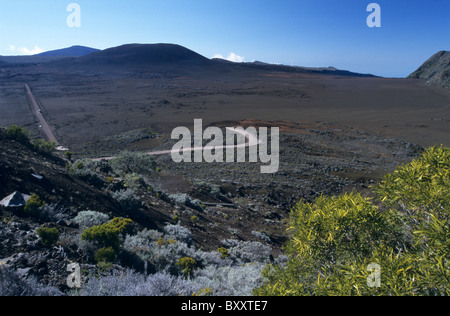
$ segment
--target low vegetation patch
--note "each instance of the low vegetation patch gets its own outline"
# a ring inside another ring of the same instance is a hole
[[[380,183],[373,188],[378,198],[374,201],[357,194],[347,194],[337,197],[320,197],[313,203],[298,203],[292,211],[289,228],[291,236],[285,250],[290,260],[284,265],[269,265],[264,272],[265,283],[253,292],[257,295],[407,295],[450,295],[450,271],[448,264],[450,257],[450,226],[449,222],[450,182],[450,149],[445,147],[434,147],[427,150],[421,157],[385,176]],[[379,278],[375,283],[373,278],[373,267],[377,268]]]
[[[37,234],[40,238],[42,245],[46,247],[48,246],[52,246],[57,242],[60,233],[58,229],[57,228],[39,227],[36,232]]]

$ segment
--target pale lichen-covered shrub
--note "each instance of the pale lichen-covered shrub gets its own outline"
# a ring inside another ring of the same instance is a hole
[[[270,242],[270,238],[268,235],[263,232],[255,231],[250,232],[256,237],[261,239],[262,240],[266,242]]]
[[[40,284],[36,279],[32,278],[27,278],[25,279],[18,274],[14,271],[4,267],[0,266],[0,296],[61,296],[64,294],[57,289],[57,288]]]
[[[228,257],[232,260],[237,263],[242,263],[269,262],[271,258],[271,254],[272,248],[259,242],[253,241],[240,241],[233,239],[229,239],[222,241],[223,245],[228,248]]]
[[[168,273],[177,278],[181,277],[188,278],[191,289],[196,289],[196,293],[207,293],[211,295],[222,295],[229,296],[242,295],[246,296],[251,295],[254,288],[260,285],[263,279],[261,273],[266,265],[271,259],[271,248],[258,242],[244,242],[236,240],[229,240],[223,241],[224,247],[219,251],[206,252],[195,248],[192,244],[192,233],[186,228],[180,225],[169,225],[164,227],[164,234],[153,230],[144,230],[132,236],[127,235],[123,244],[123,249],[130,253],[139,257],[141,261],[141,267],[145,262],[152,267],[151,271],[160,272],[159,282],[166,279]],[[223,256],[224,250],[229,255]],[[200,291],[204,289],[209,291]]]
[[[58,205],[58,203],[54,204],[43,204],[43,205],[39,207],[38,214],[37,214],[39,219],[43,221],[52,222],[57,222],[61,220],[69,220],[71,216],[67,213],[69,213],[67,209],[63,206]]]
[[[221,192],[221,190],[220,186],[213,184],[208,183],[204,181],[200,181],[193,184],[196,190],[214,197],[218,196]]]
[[[177,224],[178,225],[167,224],[164,228],[165,233],[171,236],[175,239],[179,241],[183,242],[189,245],[192,244],[192,234],[189,229]]]
[[[98,212],[89,210],[85,211],[83,211],[79,212],[77,216],[73,219],[80,227],[80,228],[84,229],[103,224],[109,221],[109,216],[103,213]]]
[[[251,296],[253,289],[262,284],[263,278],[261,274],[265,266],[263,263],[255,263],[253,264],[249,264],[233,266],[222,266],[222,267],[211,265],[207,266],[202,269],[197,269],[194,273],[192,279],[199,288],[210,288],[213,296]]]
[[[87,159],[79,159],[69,166],[69,172],[73,175],[78,177],[89,184],[94,186],[100,188],[104,187],[106,183],[105,179],[102,177],[101,173],[105,173],[108,171],[107,162],[100,162],[94,161]]]
[[[110,164],[114,172],[121,176],[132,173],[147,176],[151,174],[155,170],[156,164],[151,156],[144,153],[124,151],[125,152],[120,153],[116,158],[110,161]]]
[[[142,204],[138,197],[136,197],[135,193],[132,189],[128,189],[126,190],[122,190],[114,192],[111,193],[112,197],[117,200],[124,211],[130,212],[134,212],[142,206]]]
[[[200,201],[196,199],[192,199],[188,194],[182,193],[178,193],[169,195],[170,199],[177,204],[182,205],[184,205],[197,210],[199,211],[203,211],[203,209],[201,205],[200,206]]]
[[[194,283],[188,280],[162,272],[151,275],[146,275],[135,272],[131,270],[126,270],[122,272],[118,271],[114,271],[109,275],[99,277],[95,276],[90,277],[83,288],[81,289],[80,294],[84,296],[191,296],[196,292],[200,290]]]

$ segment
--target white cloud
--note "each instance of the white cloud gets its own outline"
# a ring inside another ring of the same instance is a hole
[[[220,54],[216,54],[211,58],[215,58],[224,59],[232,62],[236,62],[240,63],[245,61],[244,57],[238,55],[232,52],[226,58],[222,55]]]
[[[44,50],[37,46],[36,45],[33,49],[29,49],[26,47],[17,47],[13,45],[9,45],[9,51],[21,54],[22,55],[33,55],[38,54],[44,52]]]

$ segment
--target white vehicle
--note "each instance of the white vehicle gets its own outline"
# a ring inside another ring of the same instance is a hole
[[[67,147],[65,147],[61,145],[57,145],[56,150],[59,151],[69,151],[69,148]]]

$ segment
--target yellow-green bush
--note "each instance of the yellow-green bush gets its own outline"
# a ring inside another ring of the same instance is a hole
[[[450,188],[450,149],[443,147],[434,147],[427,150],[421,157],[385,176],[374,189],[377,194],[377,205],[371,200],[356,194],[347,194],[337,197],[319,197],[314,204],[299,203],[292,211],[289,228],[291,236],[285,250],[290,259],[285,266],[268,266],[263,273],[265,280],[264,284],[253,292],[258,295],[450,295],[450,270],[447,265],[450,258],[449,192]],[[375,286],[367,281],[374,275],[370,268],[374,263],[379,269],[380,282]]]
[[[40,239],[43,246],[53,246],[57,241],[59,237],[59,231],[57,228],[39,227],[36,232]]]
[[[47,141],[43,139],[38,139],[33,141],[33,146],[35,150],[40,152],[49,154],[53,152],[57,146],[57,144],[53,141]]]
[[[108,263],[112,263],[116,260],[117,256],[116,250],[111,247],[105,247],[98,249],[95,254],[95,260],[96,262],[101,264],[102,263],[106,264]]]
[[[228,257],[229,257],[229,252],[227,248],[221,247],[217,249],[217,253],[218,251],[221,255],[221,258],[224,259]]]
[[[183,275],[187,276],[191,275],[196,264],[196,262],[193,258],[187,257],[181,257],[176,263],[176,264],[179,268],[182,271]]]
[[[118,250],[120,246],[120,240],[119,235],[125,233],[132,222],[133,221],[129,219],[114,218],[110,222],[100,225],[94,226],[83,231],[81,238],[83,240],[92,241],[97,243],[99,247],[106,248],[111,247],[116,250]]]
[[[24,213],[30,216],[36,216],[40,207],[44,205],[44,203],[37,194],[33,194],[27,202],[25,206],[24,207]]]
[[[393,211],[382,212],[367,199],[358,194],[346,194],[338,197],[319,197],[314,204],[298,203],[292,210],[288,232],[290,233],[291,239],[287,249],[289,254],[300,257],[309,256],[324,263],[333,263],[367,255],[377,246],[383,244],[398,244],[402,238],[402,232],[401,223]]]
[[[30,140],[27,131],[23,128],[20,127],[16,125],[10,125],[6,131],[6,135],[9,139],[18,141],[19,142],[25,145],[30,145]]]
[[[430,212],[440,218],[447,217],[450,207],[450,148],[442,147],[432,147],[425,151],[421,157],[404,166],[399,167],[393,173],[385,175],[380,184],[375,187],[375,191],[385,204],[390,207],[399,208],[407,212],[417,220],[428,220]]]

